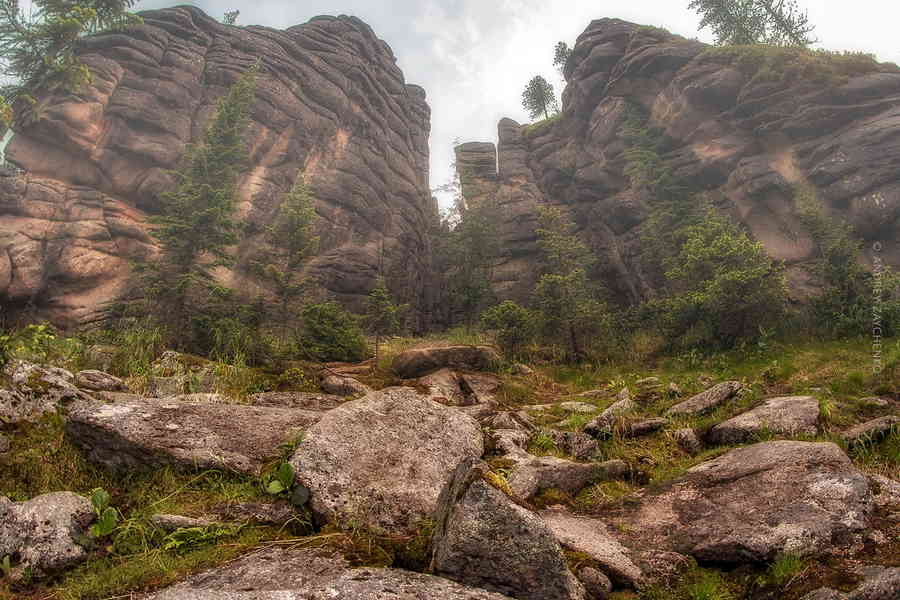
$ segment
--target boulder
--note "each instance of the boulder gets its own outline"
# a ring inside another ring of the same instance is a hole
[[[644,576],[641,570],[632,560],[627,549],[611,534],[606,523],[598,519],[573,515],[565,508],[553,507],[539,513],[563,548],[588,555],[609,578],[619,585],[637,588],[641,586],[644,580]]]
[[[301,443],[291,459],[297,481],[311,490],[311,507],[318,520],[341,523],[352,520],[370,527],[392,533],[407,533],[416,529],[420,521],[432,517],[437,505],[438,495],[458,465],[468,459],[483,455],[483,437],[478,422],[459,411],[423,398],[412,388],[389,388],[346,403],[324,414],[321,420],[307,430]]]
[[[91,391],[104,392],[122,392],[127,391],[127,386],[122,380],[114,376],[99,370],[82,370],[75,374],[75,383],[79,388]]]
[[[852,546],[867,528],[874,503],[867,479],[836,444],[792,441],[770,441],[732,450],[724,455],[691,468],[685,476],[661,490],[644,496],[639,503],[613,518],[611,524],[625,533],[629,547],[646,547],[688,554],[700,561],[730,564],[770,561],[779,554],[814,556]]]
[[[353,378],[336,375],[331,375],[324,378],[319,386],[327,393],[345,397],[359,396],[364,395],[372,391],[372,389]]]
[[[606,600],[613,589],[611,580],[603,573],[591,567],[583,567],[578,570],[577,577],[584,587],[588,597],[592,600]]]
[[[875,494],[874,499],[876,506],[889,509],[895,508],[900,509],[900,481],[879,475],[868,475]]]
[[[664,428],[668,423],[667,418],[652,418],[626,423],[622,430],[623,437],[633,438],[646,436],[656,432]]]
[[[852,427],[845,431],[841,434],[842,438],[846,441],[849,447],[870,443],[876,443],[888,435],[894,430],[900,431],[900,416],[890,415],[870,420]]]
[[[713,410],[735,396],[742,388],[741,384],[736,381],[726,381],[718,384],[668,409],[665,415],[672,416],[693,416],[705,414]]]
[[[25,361],[16,359],[8,362],[3,370],[11,389],[7,390],[0,390],[0,420],[12,424],[24,421],[35,421],[45,414],[53,412],[64,403],[87,396],[74,385],[74,377],[70,372],[60,368],[35,365]]]
[[[397,355],[393,361],[392,368],[395,373],[402,378],[409,379],[420,377],[438,369],[445,368],[474,371],[489,371],[502,361],[499,355],[493,348],[486,346],[449,346],[447,347],[431,347],[408,350]]]
[[[514,457],[516,463],[507,478],[514,497],[522,501],[529,500],[545,489],[556,489],[574,496],[585,487],[594,482],[625,478],[631,473],[628,465],[622,461],[616,460],[598,463],[581,463],[550,456],[540,457],[525,454]]]
[[[88,557],[87,551],[77,540],[86,535],[89,526],[95,517],[90,501],[86,498],[70,492],[56,492],[38,496],[27,501],[15,503],[0,495],[0,558],[7,556],[13,557],[12,577],[17,580],[28,571],[35,577],[43,577],[78,564]]]
[[[372,568],[350,568],[344,559],[329,551],[274,547],[253,552],[227,564],[194,576],[185,581],[144,597],[145,600],[413,600],[512,600],[506,596],[464,586],[443,578],[396,569]]]
[[[511,368],[511,372],[513,375],[524,376],[528,376],[534,374],[535,371],[530,367],[522,363],[514,363]]]
[[[514,429],[522,431],[530,431],[535,427],[528,413],[524,411],[500,411],[496,412],[490,411],[483,415],[478,415],[470,413],[466,410],[462,410],[478,419],[482,426],[489,429]]]
[[[256,406],[263,406],[289,408],[296,408],[315,411],[323,411],[332,409],[344,403],[347,399],[342,396],[330,394],[288,391],[290,392],[264,392],[251,395],[248,399],[249,404]]]
[[[492,406],[496,405],[496,394],[502,385],[499,379],[496,375],[481,373],[477,374],[467,373],[463,373],[458,376],[461,388],[466,398],[466,404],[479,404]]]
[[[629,392],[628,388],[624,388],[618,393],[616,402],[603,411],[599,416],[584,426],[583,432],[595,437],[608,437],[612,432],[613,427],[618,417],[637,410],[637,405],[633,400]]]
[[[461,406],[466,404],[466,398],[460,386],[460,382],[456,373],[447,367],[420,378],[417,383],[428,390],[427,397],[431,400],[450,406]]]
[[[673,436],[676,442],[681,449],[690,454],[695,454],[700,452],[704,446],[693,428],[683,428],[673,432]]]
[[[598,451],[599,445],[596,439],[582,432],[562,431],[549,429],[542,432],[551,438],[559,449],[577,460],[584,461],[590,460]]]
[[[432,544],[432,569],[434,573],[468,585],[498,592],[522,600],[584,600],[585,590],[568,569],[562,552],[551,531],[538,516],[513,502],[502,492],[485,482],[480,475],[484,472],[470,463],[461,465],[448,486],[442,493],[436,529]]]
[[[895,600],[900,597],[900,568],[868,567],[863,570],[864,582],[850,593],[843,593],[828,588],[824,588],[811,592],[800,600]]]
[[[732,444],[746,441],[763,432],[784,435],[803,435],[814,436],[817,432],[817,426],[819,415],[819,404],[816,398],[809,396],[788,396],[768,399],[761,405],[715,426],[709,431],[707,438],[710,442],[718,444]]]
[[[258,476],[265,465],[278,457],[280,445],[291,441],[320,418],[322,413],[293,409],[207,403],[177,402],[160,399],[143,399],[139,401],[104,404],[94,401],[79,401],[71,405],[65,431],[72,441],[86,452],[89,459],[113,470],[153,469],[165,465],[174,465],[185,468],[206,468],[232,470]]]

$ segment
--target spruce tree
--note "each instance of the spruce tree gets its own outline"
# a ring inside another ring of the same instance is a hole
[[[407,307],[403,305],[399,306],[395,304],[387,288],[386,283],[383,277],[379,277],[375,286],[369,294],[365,320],[366,327],[371,334],[375,336],[375,360],[378,360],[381,341],[384,337],[396,333],[400,327],[400,317]]]
[[[75,55],[76,42],[83,36],[140,22],[140,18],[127,11],[136,4],[136,0],[32,0],[28,14],[22,9],[19,0],[0,0],[0,62],[4,74],[11,82],[3,87],[0,109],[11,121],[13,112],[10,107],[15,108],[20,121],[35,119],[35,112],[23,110],[35,104],[35,95],[40,92],[75,91],[91,80],[90,70]]]
[[[155,303],[155,309],[162,321],[170,326],[177,339],[183,343],[190,332],[191,316],[202,310],[204,302],[227,296],[227,292],[217,285],[214,275],[215,269],[233,263],[226,249],[238,241],[238,226],[234,219],[235,204],[238,178],[247,169],[247,157],[244,136],[249,120],[249,112],[254,98],[257,66],[246,72],[219,101],[202,140],[190,146],[183,157],[181,167],[174,173],[175,183],[174,188],[162,194],[163,214],[151,220],[155,227],[153,234],[162,246],[163,255],[160,263],[148,266],[148,295]]]

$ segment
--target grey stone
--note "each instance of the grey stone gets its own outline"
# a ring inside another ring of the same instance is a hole
[[[842,433],[842,438],[847,442],[848,446],[853,447],[857,445],[877,442],[889,435],[891,431],[896,430],[900,431],[900,416],[891,415],[878,418],[859,424],[850,428]]]
[[[630,471],[627,464],[619,460],[596,463],[581,463],[550,456],[540,457],[528,455],[519,455],[513,458],[516,462],[507,478],[514,497],[523,501],[527,500],[547,489],[556,489],[574,495],[591,483],[627,477]]]
[[[656,432],[664,428],[668,423],[667,418],[651,418],[638,421],[626,423],[622,430],[622,436],[631,438],[642,437]]]
[[[501,362],[500,356],[493,348],[486,346],[450,346],[446,347],[433,347],[412,349],[401,353],[396,356],[392,364],[393,371],[402,378],[409,379],[420,377],[430,372],[443,368],[449,368],[473,371],[487,371],[492,369]]]
[[[874,474],[869,476],[875,494],[874,501],[877,506],[884,508],[900,508],[900,481],[895,480],[884,476]]]
[[[583,567],[577,572],[577,577],[584,587],[588,598],[594,600],[605,600],[612,591],[612,583],[608,577],[603,573],[591,567]]]
[[[418,384],[425,387],[428,391],[427,397],[431,400],[450,406],[461,406],[466,404],[466,398],[460,386],[460,382],[457,374],[449,368],[444,368],[418,379]]]
[[[75,384],[80,388],[92,391],[105,392],[120,392],[127,391],[127,386],[122,380],[114,376],[99,370],[83,370],[75,374]]]
[[[863,570],[864,580],[856,589],[848,593],[843,593],[827,588],[822,588],[804,596],[801,600],[897,600],[900,596],[900,568],[867,567]]]
[[[679,415],[694,416],[704,414],[710,412],[732,398],[740,391],[742,387],[740,383],[736,381],[727,381],[716,385],[670,408],[665,414],[671,416]]]
[[[291,459],[297,481],[311,490],[311,508],[319,520],[340,522],[351,520],[393,533],[415,530],[420,521],[433,515],[440,491],[459,464],[466,460],[483,455],[483,437],[478,422],[457,410],[423,398],[412,388],[388,388],[347,403],[324,414],[321,420],[307,430],[301,443]]]
[[[585,590],[568,569],[562,552],[551,531],[538,516],[513,502],[503,493],[485,482],[480,476],[482,471],[463,463],[442,493],[433,545],[432,569],[435,573],[465,584],[505,594],[521,600],[584,600]]]
[[[549,527],[560,544],[569,550],[586,554],[615,582],[621,585],[637,588],[643,583],[644,577],[640,569],[632,560],[627,549],[611,534],[606,523],[598,519],[573,515],[568,510],[561,508],[553,508],[539,512],[540,516]]]
[[[78,538],[87,534],[88,526],[94,521],[94,513],[89,499],[70,492],[56,492],[38,496],[25,502],[14,503],[0,495],[0,557],[10,556],[15,558],[12,574],[13,579],[18,579],[28,570],[34,577],[43,577],[75,565],[85,560],[88,555],[87,550],[77,542]]]
[[[299,392],[264,392],[251,395],[248,400],[251,405],[290,408],[297,408],[316,411],[330,410],[346,402],[346,398],[342,396],[321,393]]]
[[[511,372],[513,375],[526,376],[534,374],[534,370],[530,367],[522,363],[516,363],[511,367]]]
[[[211,512],[222,520],[244,522],[250,522],[262,524],[285,525],[296,518],[297,514],[290,503],[283,501],[271,502],[273,503],[254,502],[232,503],[213,508]]]
[[[185,581],[149,595],[143,600],[511,600],[506,596],[464,586],[439,577],[395,569],[371,568],[350,568],[342,558],[327,551],[276,547],[253,552],[225,565],[194,576]]]
[[[205,519],[195,518],[178,515],[164,514],[157,514],[150,517],[150,522],[156,527],[166,532],[172,532],[178,529],[185,528],[199,528],[211,526],[215,522]]]
[[[603,411],[599,416],[587,424],[583,429],[584,432],[595,437],[605,437],[610,436],[617,419],[624,415],[637,410],[637,405],[633,400],[628,388],[624,388],[618,393],[616,402]]]
[[[106,404],[93,401],[78,401],[70,406],[66,428],[67,436],[85,451],[89,459],[117,471],[157,468],[164,465],[174,465],[184,468],[206,468],[232,470],[258,476],[265,465],[279,456],[279,445],[291,441],[321,417],[322,413],[293,409],[207,403],[176,402],[169,399],[144,399],[140,401]]]
[[[8,362],[2,371],[10,383],[11,390],[0,390],[0,420],[13,424],[25,421],[34,421],[44,415],[56,411],[62,404],[88,396],[74,385],[74,376],[66,370],[54,367],[41,366],[17,359]]]
[[[803,596],[801,600],[847,600],[847,595],[832,589],[826,588],[822,588],[811,592]]]
[[[752,439],[754,435],[764,431],[775,434],[788,435],[807,435],[812,436],[816,434],[819,415],[819,404],[816,398],[809,396],[791,396],[767,399],[762,405],[719,424],[712,428],[707,437],[710,442],[722,444],[738,443]]]
[[[680,448],[690,454],[695,454],[701,451],[703,447],[703,445],[693,428],[684,428],[675,431],[672,435]]]
[[[495,429],[490,432],[491,446],[502,455],[527,455],[526,449],[531,436],[528,432],[517,429]]]
[[[478,418],[483,427],[491,429],[515,429],[527,432],[534,429],[534,425],[528,413],[524,411],[497,411],[499,412],[488,411],[487,415]]]
[[[459,380],[462,390],[465,395],[467,404],[479,404],[492,406],[496,405],[496,393],[500,389],[501,385],[499,378],[491,374],[481,373],[477,374],[467,373],[463,373],[459,375]]]
[[[0,434],[0,454],[4,454],[10,450],[11,444],[8,438],[2,434]]]
[[[164,398],[182,395],[188,392],[188,388],[190,379],[188,375],[175,375],[171,376],[152,376],[148,378],[148,392],[151,397]]]
[[[630,506],[610,520],[628,540],[620,539],[630,547],[646,547],[692,555],[698,560],[729,564],[770,561],[779,554],[817,555],[854,546],[868,527],[874,504],[868,481],[836,444],[789,441],[772,441],[736,449],[694,467],[665,489],[645,495],[636,506]]]
[[[320,387],[327,393],[347,397],[359,396],[364,395],[372,391],[372,389],[353,378],[334,375],[323,378]]]
[[[582,432],[551,430],[544,431],[554,442],[558,448],[575,459],[582,461],[590,460],[598,451],[599,445],[596,439]]]

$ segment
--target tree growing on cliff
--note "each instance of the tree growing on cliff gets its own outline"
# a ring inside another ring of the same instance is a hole
[[[229,294],[216,283],[214,272],[216,268],[230,265],[232,260],[226,249],[238,241],[238,226],[234,219],[236,189],[238,178],[248,165],[244,135],[249,121],[249,111],[255,96],[255,82],[257,71],[255,65],[243,75],[219,101],[202,140],[190,146],[182,159],[181,167],[173,173],[175,180],[174,188],[162,194],[163,214],[150,220],[156,226],[152,233],[161,243],[163,255],[159,263],[148,266],[148,294],[161,321],[168,325],[178,341],[184,343],[191,330],[191,315],[202,314],[204,303],[213,302]]]
[[[551,112],[555,113],[558,112],[558,106],[553,87],[544,77],[537,75],[528,84],[523,92],[522,101],[524,107],[528,112],[531,119],[537,118],[543,115],[545,119],[551,117]]]
[[[584,338],[595,334],[605,325],[606,313],[604,305],[598,298],[598,291],[588,278],[588,270],[596,260],[588,248],[575,234],[573,224],[558,207],[541,207],[540,212],[540,226],[537,230],[539,247],[544,255],[543,272],[534,290],[534,303],[539,313],[545,337],[551,342],[560,343],[567,348],[567,353],[572,360],[581,360],[586,356]]]
[[[227,11],[224,13],[223,22],[228,25],[235,25],[240,15],[240,10],[234,10],[230,11]]]
[[[274,250],[266,263],[257,263],[255,267],[260,276],[272,284],[279,305],[281,322],[285,325],[289,320],[292,301],[302,294],[307,281],[298,277],[303,262],[318,252],[320,239],[316,232],[318,217],[315,211],[315,200],[302,174],[298,174],[294,184],[289,192],[284,195],[275,223],[268,228],[270,244]]]
[[[138,0],[32,0],[27,13],[20,5],[19,0],[0,0],[0,61],[3,73],[12,82],[2,87],[3,104],[13,108],[18,119],[32,120],[39,113],[25,109],[36,104],[35,94],[63,91],[74,92],[91,80],[90,70],[76,57],[75,48],[78,40],[83,36],[140,22],[140,18],[128,11]]]
[[[557,68],[561,76],[564,76],[566,66],[572,54],[572,50],[566,42],[561,41],[556,44],[554,51],[553,65]]]
[[[808,46],[816,41],[811,35],[815,28],[809,21],[807,13],[799,7],[794,0],[692,0],[688,6],[702,16],[700,28],[710,28],[716,37],[716,43],[722,45],[768,44],[782,46]]]

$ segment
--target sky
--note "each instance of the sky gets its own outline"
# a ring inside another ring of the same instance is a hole
[[[306,22],[315,15],[355,15],[369,24],[392,48],[407,81],[424,87],[432,110],[431,153],[431,188],[449,182],[455,142],[496,141],[498,121],[506,116],[525,124],[529,119],[521,104],[521,92],[535,74],[542,74],[561,92],[562,81],[552,65],[554,45],[565,40],[571,47],[593,18],[615,17],[647,25],[661,26],[677,34],[711,43],[709,31],[698,31],[699,17],[687,8],[688,0],[256,0],[202,0],[177,4],[194,4],[219,19],[227,10],[241,10],[238,24],[283,28]],[[900,63],[900,45],[896,44],[896,29],[900,19],[900,4],[883,0],[856,0],[850,3],[833,0],[798,0],[808,12],[821,48],[872,52],[881,60]],[[141,0],[136,10],[174,6],[172,1]]]

